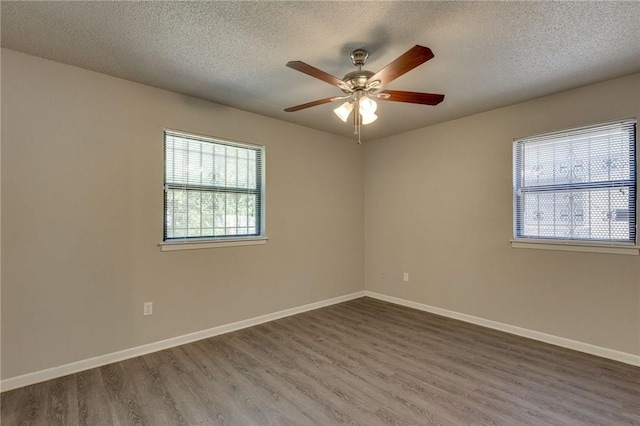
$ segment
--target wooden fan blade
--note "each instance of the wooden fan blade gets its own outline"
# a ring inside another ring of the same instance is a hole
[[[328,83],[341,89],[351,91],[350,87],[342,80],[319,69],[300,61],[291,61],[286,64],[287,68],[288,67],[301,72],[318,79]]]
[[[434,55],[430,49],[426,47],[416,45],[410,49],[367,80],[367,85],[377,80],[380,81],[379,85],[384,86],[395,79],[434,57]]]
[[[296,106],[288,108],[283,111],[288,112],[293,112],[297,111],[311,107],[321,105],[323,104],[332,102],[339,99],[344,99],[344,97],[329,97],[331,98],[326,98],[310,102]]]
[[[377,100],[413,103],[427,105],[436,105],[443,101],[445,96],[441,94],[437,94],[405,91],[387,90],[382,90],[377,96]]]

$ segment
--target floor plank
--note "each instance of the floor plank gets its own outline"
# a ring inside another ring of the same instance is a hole
[[[640,368],[635,367],[373,299],[362,298],[242,330],[11,391],[1,394],[1,425],[370,425],[640,425]]]

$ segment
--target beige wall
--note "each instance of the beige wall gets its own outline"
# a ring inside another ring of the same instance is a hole
[[[640,73],[631,76],[581,88],[372,142],[366,144],[365,177],[365,265],[366,289],[372,291],[632,354],[640,354],[640,257],[633,256],[521,249],[511,249],[509,241],[512,236],[512,142],[514,138],[615,119],[640,116]],[[410,282],[402,282],[402,274],[410,272]]]
[[[633,256],[511,249],[511,144],[512,138],[601,121],[640,115],[640,74],[622,78],[368,143],[364,150],[349,139],[2,49],[1,191],[2,195],[2,299],[1,360],[4,379],[365,289],[629,353],[640,354],[640,258]],[[162,235],[163,127],[267,145],[267,245],[161,253],[157,245]],[[142,317],[142,303],[154,301],[154,316]],[[410,272],[410,283],[402,283],[403,271]]]
[[[2,248],[2,379],[20,375],[362,290],[364,286],[363,209],[364,151],[354,141],[260,116],[3,49],[2,54]],[[163,193],[163,131],[164,127],[266,145],[268,245],[161,253],[157,245],[162,239]],[[154,316],[142,317],[144,301],[154,301]]]

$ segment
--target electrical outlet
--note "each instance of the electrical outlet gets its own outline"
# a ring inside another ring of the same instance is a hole
[[[381,277],[384,281],[386,278],[386,273],[384,272],[382,272]]]
[[[404,272],[403,275],[403,281],[408,282],[409,280],[409,274],[408,272]]]
[[[144,304],[143,311],[143,315],[146,316],[152,315],[153,311],[153,302],[145,302]]]

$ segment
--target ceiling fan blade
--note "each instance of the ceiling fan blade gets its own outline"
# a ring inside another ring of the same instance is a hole
[[[348,85],[342,80],[319,69],[300,61],[291,61],[286,64],[287,68],[288,67],[306,74],[313,77],[321,80],[339,88],[345,90],[352,91]]]
[[[379,86],[383,86],[409,71],[434,57],[434,55],[430,49],[426,47],[416,45],[397,58],[381,70],[372,76],[367,81],[368,85],[376,81],[380,81]]]
[[[384,90],[377,94],[377,99],[384,101],[390,101],[412,103],[427,105],[436,105],[443,101],[445,95],[438,94],[404,91],[388,90]]]
[[[297,111],[311,107],[321,105],[327,103],[333,102],[333,101],[341,99],[345,99],[345,97],[339,96],[335,97],[326,98],[310,102],[292,107],[288,108],[283,111],[288,112],[293,112]]]

